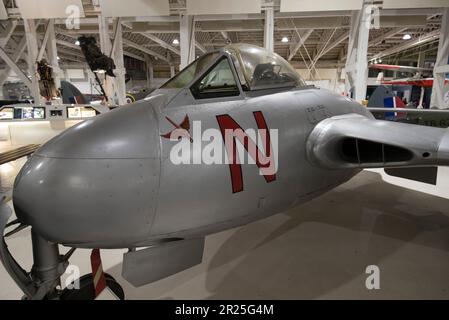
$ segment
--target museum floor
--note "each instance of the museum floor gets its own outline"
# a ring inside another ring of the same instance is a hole
[[[363,172],[345,185],[303,206],[246,226],[207,237],[203,264],[153,284],[140,288],[134,288],[121,277],[121,256],[123,251],[102,251],[104,269],[118,280],[124,289],[128,299],[342,299],[349,298],[376,299],[380,298],[435,299],[449,299],[449,200],[412,191],[384,183],[377,173]],[[30,232],[28,228],[8,240],[9,247],[20,262],[30,267],[31,259]],[[0,299],[17,299],[21,297],[21,292],[0,265]],[[380,269],[380,290],[368,291],[365,286],[366,275],[365,270],[368,265],[377,265]],[[23,161],[0,167],[2,190],[10,188],[14,177]],[[83,250],[77,252],[71,260],[72,264],[78,265],[84,274],[90,270],[89,251]]]

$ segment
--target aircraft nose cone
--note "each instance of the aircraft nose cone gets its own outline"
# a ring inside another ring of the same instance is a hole
[[[124,247],[134,242],[143,240],[148,236],[155,207],[155,197],[159,179],[159,136],[153,109],[146,103],[121,108],[78,124],[47,143],[33,155],[16,178],[13,195],[14,204],[18,218],[24,223],[29,224],[46,239],[58,243],[81,246]]]
[[[146,108],[142,103],[141,105],[130,107],[123,107],[83,122],[73,127],[51,140],[36,152],[37,156],[52,158],[95,159],[114,159],[147,158],[152,156],[152,150],[155,146],[148,143],[151,126],[155,127],[156,123],[151,123],[151,108]]]

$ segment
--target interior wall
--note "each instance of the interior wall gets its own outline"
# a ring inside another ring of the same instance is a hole
[[[306,82],[308,84],[314,85],[318,87],[326,89],[338,94],[343,94],[345,89],[344,80],[344,71],[340,71],[340,75],[337,68],[317,68],[312,74],[306,69],[297,69],[297,71],[300,75]]]
[[[337,68],[321,68],[315,70],[314,75],[310,74],[309,70],[305,69],[297,69],[297,71],[300,75],[306,82],[308,84],[314,85],[321,88],[327,89],[337,94],[345,94],[345,71],[346,70],[342,69],[340,75]],[[377,77],[369,77],[367,84],[370,85],[379,85],[380,83]],[[384,80],[391,80],[391,77],[385,77]]]

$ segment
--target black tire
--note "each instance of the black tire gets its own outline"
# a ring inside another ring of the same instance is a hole
[[[79,289],[68,290],[66,287],[63,291],[60,296],[60,300],[95,300],[95,291],[94,287],[92,274],[88,274],[83,276],[79,279],[80,287]],[[119,283],[110,275],[105,273],[106,283],[107,287],[121,300],[125,300],[125,295],[123,290]]]

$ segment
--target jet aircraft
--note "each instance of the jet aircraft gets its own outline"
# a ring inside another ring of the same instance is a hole
[[[77,248],[92,249],[98,271],[98,249],[129,249],[123,259],[123,277],[136,287],[154,282],[201,263],[205,236],[249,223],[305,203],[348,181],[365,168],[406,168],[418,166],[444,166],[449,164],[449,133],[446,129],[377,120],[364,106],[349,98],[306,84],[290,64],[278,55],[252,45],[235,44],[200,57],[144,100],[114,110],[76,125],[45,144],[26,163],[16,178],[12,198],[17,220],[9,221],[13,211],[4,203],[0,208],[0,233],[7,236],[31,226],[34,265],[29,272],[17,263],[6,244],[7,237],[0,243],[0,257],[6,269],[28,299],[52,299],[91,298],[98,282],[96,275],[82,278],[80,291],[59,290],[60,278]],[[225,150],[228,160],[252,158],[252,162],[227,161],[221,164],[175,164],[172,160],[172,149],[184,141],[191,149],[192,159],[204,151],[195,134],[195,123],[200,123],[203,131],[214,129],[224,136],[219,144],[226,145],[226,131],[234,132]],[[107,274],[102,280],[122,298],[115,280]],[[59,246],[71,248],[66,254],[60,255]],[[166,135],[179,130],[177,137]],[[264,137],[263,143],[257,143],[257,137]],[[253,129],[256,135],[249,135],[248,129]]]

